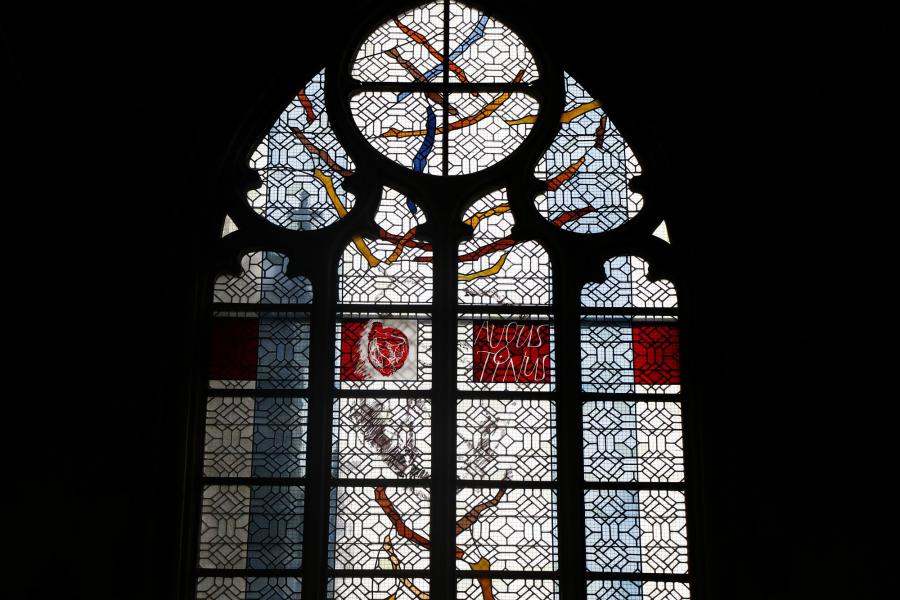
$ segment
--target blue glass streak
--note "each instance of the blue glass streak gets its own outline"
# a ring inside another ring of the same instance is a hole
[[[434,146],[436,134],[436,116],[434,111],[431,106],[427,107],[426,135],[413,161],[412,167],[414,172],[420,173],[423,172],[427,164],[428,157]],[[417,212],[417,207],[411,199],[407,198],[407,206],[413,215]]]
[[[482,15],[470,34],[449,56],[449,61],[454,61],[466,51],[474,43],[483,37],[487,23],[490,18],[486,15]],[[443,62],[424,73],[424,78],[430,82],[437,76],[443,72]],[[404,100],[412,92],[403,92],[398,95],[398,102]]]

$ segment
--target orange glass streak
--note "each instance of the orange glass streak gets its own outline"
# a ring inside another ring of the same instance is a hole
[[[573,176],[577,171],[585,162],[585,158],[581,158],[555,177],[547,181],[547,191],[554,191]]]
[[[395,18],[394,21],[399,28],[412,39],[427,49],[429,53],[439,61],[443,62],[444,58],[442,54],[435,49],[428,41],[426,37],[422,34],[413,30]],[[449,68],[456,75],[460,82],[465,83],[469,82],[463,70],[452,61],[448,61]],[[477,96],[477,92],[472,94]]]
[[[473,125],[488,117],[496,111],[511,95],[508,91],[500,94],[495,98],[481,110],[473,115],[469,116],[450,124],[447,130],[452,131]],[[392,137],[401,138],[426,135],[427,131],[423,130],[401,131],[394,128],[391,128],[382,134],[382,137]],[[524,74],[524,70],[520,70],[513,82],[520,82]],[[444,127],[438,127],[435,132],[436,136],[444,133]]]

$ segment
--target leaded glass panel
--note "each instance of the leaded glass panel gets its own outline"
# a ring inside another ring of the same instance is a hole
[[[639,214],[645,201],[631,186],[642,166],[601,102],[565,72],[558,91],[541,71],[531,49],[492,15],[453,0],[442,0],[407,10],[373,28],[345,69],[354,79],[348,89],[327,89],[332,107],[346,102],[347,115],[327,115],[324,70],[300,89],[258,142],[249,159],[262,184],[247,194],[248,207],[283,230],[271,240],[235,213],[224,217],[228,261],[241,260],[241,273],[218,275],[213,291],[214,311],[205,417],[196,598],[296,598],[300,595],[305,493],[323,511],[306,524],[312,556],[302,577],[314,596],[357,600],[429,600],[431,580],[456,581],[456,597],[481,600],[550,599],[584,584],[589,599],[688,599],[679,327],[675,286],[652,273],[650,262],[627,251],[653,257],[669,234],[661,215],[606,236]],[[586,564],[566,563],[557,546],[565,535],[585,538]],[[532,140],[531,129],[548,118],[560,126],[548,147],[518,152]],[[366,163],[360,141],[404,168],[374,169]],[[318,255],[319,230],[353,211]],[[559,521],[557,499],[573,496],[580,509]],[[565,106],[557,118],[538,103],[555,95]],[[558,464],[558,458],[581,453],[581,464]],[[433,546],[432,533],[456,536]]]
[[[343,189],[343,180],[354,172],[355,166],[331,127],[325,106],[324,71],[320,72],[298,91],[295,97],[278,118],[251,156],[249,165],[258,171],[262,185],[248,193],[248,202],[255,211],[268,220],[284,228],[303,231],[322,228],[343,217],[355,204],[355,197]]]
[[[470,564],[484,563],[487,570],[540,571],[552,571],[556,569],[558,539],[556,517],[556,491],[548,489],[485,488],[464,488],[457,493],[457,534],[458,558]]]
[[[431,465],[431,414],[430,401],[419,398],[340,398],[335,401],[334,417],[333,452],[334,476],[340,478],[400,478],[421,479],[430,477]]]
[[[499,316],[487,315],[461,315],[458,323],[457,366],[457,386],[459,390],[476,391],[552,391],[555,385],[554,330],[548,316],[534,315]]]
[[[329,541],[329,565],[337,569],[428,569],[429,562],[430,513],[429,509],[430,497],[426,488],[388,487],[338,487],[333,489],[331,500],[331,521]]]
[[[380,390],[415,389],[429,389],[431,385],[431,339],[432,325],[428,315],[410,314],[396,315],[382,314],[344,313],[338,321],[336,331],[336,346],[335,383],[338,389]]]
[[[429,600],[429,579],[414,577],[394,577],[386,576],[378,578],[352,577],[338,577],[329,580],[327,597],[331,600],[383,600],[387,599],[402,600]]]
[[[494,598],[494,600],[558,600],[558,586],[556,581],[552,580],[530,579],[506,579],[490,578],[480,579],[469,578],[458,580],[457,595],[458,600],[484,600],[484,598]]]

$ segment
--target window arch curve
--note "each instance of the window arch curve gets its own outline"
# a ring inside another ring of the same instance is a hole
[[[377,25],[300,89],[257,144],[248,163],[260,180],[226,217],[221,252],[230,264],[240,259],[241,273],[220,276],[215,285],[213,329],[192,593],[199,598],[554,598],[687,598],[689,594],[680,413],[680,372],[674,287],[661,280],[649,281],[645,259],[666,254],[665,224],[634,186],[642,167],[602,106],[533,41],[519,37],[489,14],[455,1],[441,0],[413,8]]]

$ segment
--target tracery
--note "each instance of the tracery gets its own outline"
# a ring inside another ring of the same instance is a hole
[[[199,598],[288,598],[313,597],[384,600],[456,597],[495,600],[566,597],[683,599],[689,597],[676,291],[668,280],[651,278],[647,260],[632,254],[559,261],[562,235],[602,236],[640,215],[645,199],[629,186],[642,167],[602,105],[571,76],[560,71],[555,88],[538,55],[496,18],[452,0],[439,0],[397,15],[366,36],[338,77],[322,70],[298,91],[257,145],[249,161],[262,183],[247,194],[246,204],[265,224],[255,224],[243,213],[227,214],[222,243],[241,238],[248,246],[267,248],[269,226],[299,237],[371,212],[315,257],[292,252],[290,243],[242,255],[239,274],[225,273],[216,280],[202,472],[195,597]],[[440,182],[502,170],[516,176],[486,192],[441,196]],[[557,131],[529,164],[518,151],[548,117]],[[552,233],[521,235],[516,226],[532,209]],[[360,143],[394,164],[379,174]],[[569,340],[567,356],[581,356],[574,369],[559,362],[561,340]],[[666,223],[659,221],[644,236],[667,244]],[[433,532],[450,533],[449,560],[439,564],[441,542]],[[583,539],[581,554],[565,554],[561,538]],[[456,591],[434,589],[433,582],[450,574]],[[529,177],[537,184],[524,203],[519,181]],[[560,113],[547,116],[543,103],[559,95]],[[329,368],[315,370],[312,347],[331,349],[318,359]],[[449,437],[455,449],[449,457],[434,442]],[[578,425],[578,440],[562,439],[558,432]],[[333,106],[346,106],[347,114],[328,114]],[[321,512],[307,514],[312,495]],[[580,464],[560,465],[563,453]],[[349,80],[354,89],[328,87]],[[576,503],[576,517],[560,517]],[[579,314],[564,319],[563,306]]]

